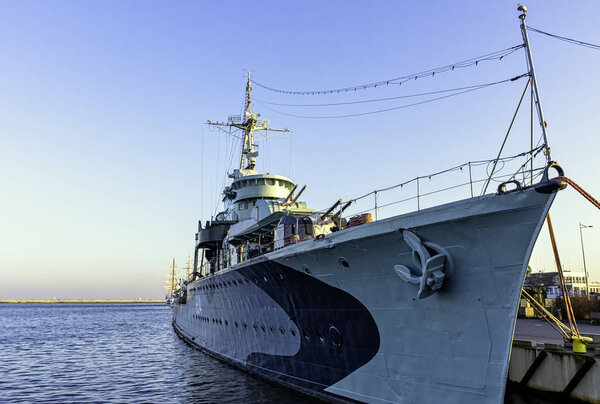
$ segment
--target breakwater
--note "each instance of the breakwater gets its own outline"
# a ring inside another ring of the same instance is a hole
[[[61,303],[79,304],[96,303],[164,303],[164,300],[158,299],[0,299],[0,304],[5,303],[29,303],[38,304]]]

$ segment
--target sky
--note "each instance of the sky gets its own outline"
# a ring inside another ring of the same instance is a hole
[[[296,90],[331,89],[390,79],[465,60],[522,43],[516,2],[446,1],[302,1],[87,1],[0,1],[0,279],[0,298],[161,298],[171,258],[181,267],[193,250],[198,221],[214,213],[230,155],[236,151],[231,137],[206,129],[206,119],[219,120],[241,113],[247,70],[260,83],[273,88]],[[296,183],[309,185],[302,198],[312,207],[325,208],[339,197],[347,199],[466,162],[493,158],[497,154],[526,82],[522,79],[422,105],[374,114],[334,119],[297,118],[290,115],[324,116],[354,114],[413,103],[415,98],[373,103],[325,107],[279,106],[270,103],[305,104],[345,102],[401,96],[505,80],[527,72],[522,49],[505,58],[404,83],[333,96],[295,96],[269,92],[254,85],[254,110],[277,128],[289,127],[294,133],[259,140],[259,171],[290,175]],[[553,158],[564,168],[566,174],[600,200],[600,180],[597,175],[600,52],[529,33]],[[592,280],[600,281],[600,212],[569,188],[558,195],[551,211],[562,261],[567,269],[582,270],[579,222],[596,227],[584,229],[586,262]],[[600,43],[600,28],[597,23],[600,6],[596,1],[565,2],[536,0],[527,2],[529,26],[592,43]],[[504,152],[506,156],[530,150],[529,100],[526,96]],[[530,262],[534,270],[552,271],[554,265],[547,231],[543,229]],[[380,212],[382,216],[415,210],[414,200]],[[436,177],[422,186],[443,188],[447,180]],[[436,196],[422,201],[424,207],[442,201]]]

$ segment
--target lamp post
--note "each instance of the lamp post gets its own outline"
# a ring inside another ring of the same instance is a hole
[[[582,229],[587,228],[591,228],[594,226],[590,225],[585,225],[580,222],[579,221],[580,236],[582,253],[584,270],[585,275],[586,289],[586,295],[589,300],[589,292],[588,275],[586,265],[584,247],[583,240]]]

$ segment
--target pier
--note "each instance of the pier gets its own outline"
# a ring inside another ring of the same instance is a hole
[[[587,344],[587,354],[573,353],[572,344],[564,341],[558,333],[548,324],[542,320],[532,319],[519,319],[516,325],[509,367],[508,383],[520,389],[540,391],[553,396],[562,401],[573,400],[589,403],[600,403],[600,325],[578,324],[582,335],[592,338],[592,342]]]

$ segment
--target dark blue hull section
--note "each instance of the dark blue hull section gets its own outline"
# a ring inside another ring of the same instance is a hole
[[[370,361],[378,351],[380,338],[376,323],[367,309],[354,297],[313,277],[275,262],[259,258],[228,272],[201,279],[189,286],[190,301],[200,305],[202,314],[194,313],[192,318],[197,327],[185,327],[184,321],[178,321],[176,327],[181,335],[192,342],[247,369],[313,394],[332,396],[323,390],[339,381]],[[293,354],[270,353],[273,342],[289,345],[286,335],[299,342]],[[277,309],[271,319],[264,315],[265,295],[277,304]],[[248,313],[258,313],[256,317],[241,316],[234,308],[244,306]],[[294,326],[289,327],[282,323],[280,309]],[[224,345],[227,340],[239,345],[234,349]],[[251,346],[260,346],[260,352],[253,352]],[[255,344],[256,339],[265,339],[265,344]],[[240,356],[232,356],[232,352],[240,352]]]

